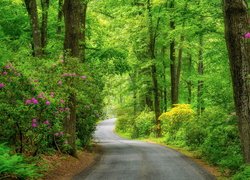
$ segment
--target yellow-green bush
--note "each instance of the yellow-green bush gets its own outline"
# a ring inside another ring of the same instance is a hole
[[[153,133],[155,117],[154,112],[143,111],[136,117],[135,122],[135,129],[134,136],[137,137],[147,137],[152,133]]]
[[[122,108],[120,107],[116,109],[117,120],[116,123],[116,131],[122,133],[132,134],[134,125],[134,120],[132,114],[132,109],[130,108]]]
[[[186,104],[177,104],[176,106],[169,111],[162,114],[159,118],[161,120],[162,126],[162,131],[163,135],[168,136],[175,139],[175,136],[177,132],[183,124],[184,123],[186,123],[192,120],[193,119],[195,114],[190,105]]]

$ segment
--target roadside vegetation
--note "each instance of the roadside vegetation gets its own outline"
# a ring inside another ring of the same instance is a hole
[[[0,0],[0,153],[0,178],[38,179],[45,168],[39,165],[42,155],[68,154],[76,158],[78,150],[89,149],[92,144],[92,136],[98,121],[115,112],[118,119],[116,130],[120,133],[132,138],[156,138],[169,145],[173,145],[195,151],[210,163],[220,167],[222,171],[236,179],[250,179],[250,167],[250,138],[249,67],[250,37],[248,0],[223,1],[213,0],[129,0],[125,1],[109,0],[58,0],[54,1],[44,0]]]

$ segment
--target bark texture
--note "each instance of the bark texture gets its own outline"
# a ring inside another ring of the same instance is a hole
[[[224,13],[225,25],[225,34],[229,56],[230,65],[233,84],[234,96],[236,111],[238,118],[239,129],[241,140],[244,157],[246,163],[250,163],[250,84],[249,80],[250,70],[250,46],[249,39],[245,39],[244,36],[245,33],[249,32],[248,25],[248,8],[245,0],[223,0]]]
[[[79,0],[65,0],[63,8],[64,12],[65,26],[65,36],[64,45],[65,55],[68,56],[76,58],[80,58],[80,50],[81,20],[81,1]],[[70,93],[69,99],[70,117],[65,119],[65,132],[69,135],[68,140],[69,145],[71,146],[71,150],[70,154],[74,156],[76,156],[76,133],[75,135],[76,129],[76,94],[72,92]]]
[[[83,63],[86,59],[86,25],[87,9],[87,1],[86,3],[85,1],[81,3],[81,60]]]
[[[148,51],[149,57],[152,61],[151,71],[151,75],[153,84],[154,104],[154,108],[156,121],[156,133],[157,137],[160,137],[161,135],[161,126],[159,118],[161,112],[160,111],[160,101],[159,88],[157,76],[157,71],[155,53],[155,47],[156,37],[156,33],[153,28],[152,12],[151,5],[151,1],[149,0],[147,2],[148,15],[149,21],[149,47]]]
[[[203,39],[203,35],[201,34],[199,38],[199,42],[200,46],[199,49],[199,53],[198,70],[198,74],[200,79],[198,81],[197,99],[197,111],[198,115],[201,115],[205,109],[204,99],[203,94],[204,80],[203,82],[202,77],[204,73],[204,69],[203,52],[203,45],[204,47]]]
[[[63,0],[58,0],[58,15],[57,19],[58,23],[57,30],[57,34],[61,34],[62,30],[62,26],[63,12]]]
[[[64,48],[70,56],[75,57],[79,57],[80,55],[80,49],[81,29],[81,1],[79,0],[65,0],[64,3],[63,10],[64,14],[65,26],[65,33]]]
[[[174,104],[178,104],[178,96],[177,73],[176,60],[175,43],[175,39],[172,39],[170,43],[170,64],[171,82],[171,99],[172,107]],[[175,28],[175,22],[173,18],[174,17],[171,17],[170,22],[170,30],[174,30]],[[171,0],[169,7],[171,9],[173,9],[175,6],[175,1],[173,0]]]
[[[37,9],[37,4],[36,0],[24,0],[27,11],[29,15],[31,28],[32,30],[32,38],[33,56],[38,57],[42,56],[41,38],[41,35],[39,25],[39,21]]]
[[[41,32],[41,47],[44,55],[45,52],[45,50],[47,43],[47,35],[48,19],[48,13],[50,0],[41,0],[42,14]]]

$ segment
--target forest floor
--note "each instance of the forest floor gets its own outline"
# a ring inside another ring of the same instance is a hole
[[[40,179],[42,180],[46,180],[50,179],[57,180],[71,180],[77,174],[86,170],[90,168],[95,164],[98,159],[100,155],[101,148],[100,147],[95,145],[92,151],[78,151],[78,158],[73,157],[69,155],[59,154],[57,154],[49,156],[43,156],[43,162],[47,168],[48,169],[50,169],[44,173],[44,177]]]

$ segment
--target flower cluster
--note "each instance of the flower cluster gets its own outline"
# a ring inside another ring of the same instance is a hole
[[[32,127],[35,128],[38,126],[37,119],[33,119],[32,122]]]
[[[249,39],[250,39],[250,32],[247,32],[244,36],[244,38]]]
[[[35,98],[30,99],[26,100],[25,104],[27,105],[34,104],[38,104],[39,103],[37,99]]]
[[[5,86],[5,84],[4,83],[0,83],[0,89],[4,88]]]
[[[66,73],[62,74],[62,77],[80,77],[82,79],[86,79],[87,77],[83,75],[78,75],[75,73]]]
[[[54,136],[59,137],[59,136],[63,136],[64,134],[64,132],[58,132],[54,134]]]

